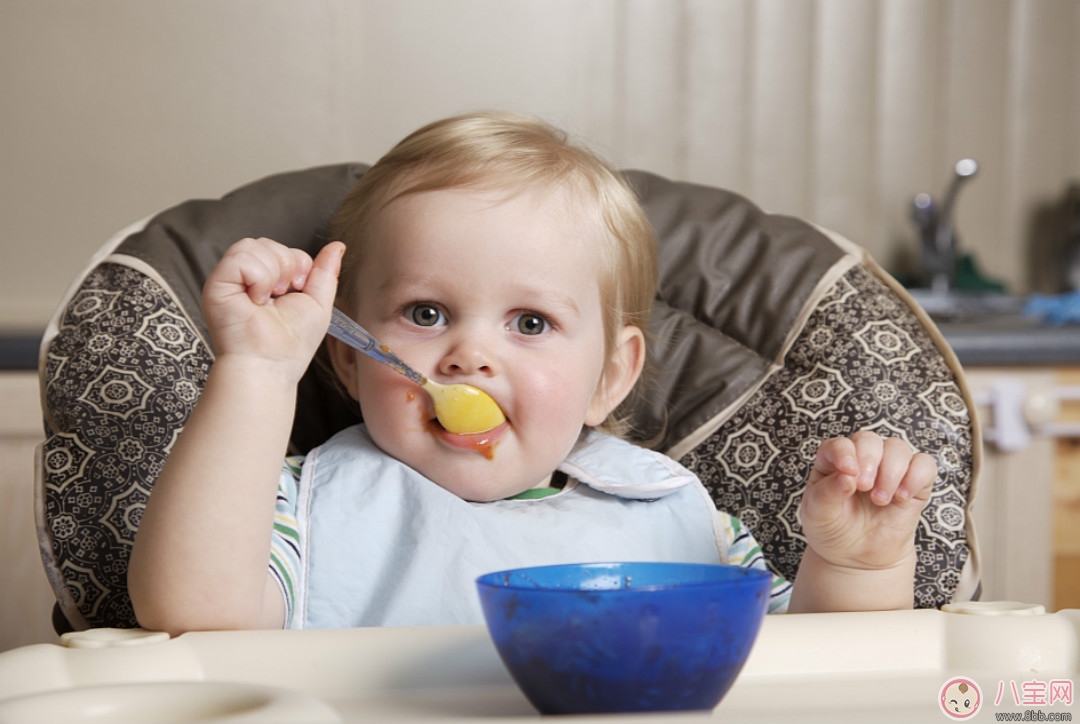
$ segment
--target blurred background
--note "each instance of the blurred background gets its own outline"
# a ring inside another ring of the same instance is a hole
[[[958,158],[975,157],[981,169],[957,202],[959,241],[994,276],[1020,292],[1040,284],[1035,254],[1047,240],[1034,237],[1041,212],[1062,200],[1069,181],[1080,178],[1080,5],[1072,0],[261,0],[3,0],[0,4],[0,257],[7,277],[0,293],[0,329],[42,328],[71,279],[109,235],[129,223],[189,197],[212,197],[271,172],[348,160],[374,161],[404,134],[437,117],[480,108],[508,108],[542,116],[578,135],[615,164],[738,190],[772,211],[801,215],[864,244],[884,266],[900,271],[918,248],[909,205],[916,192],[941,193]]]
[[[911,201],[918,192],[942,194],[959,158],[975,158],[980,170],[958,197],[956,219],[960,247],[1013,293],[1060,291],[1067,247],[1069,188],[1080,181],[1080,0],[183,0],[0,0],[0,270],[0,338],[30,351],[68,285],[100,245],[119,228],[188,198],[213,197],[269,173],[321,164],[375,160],[405,134],[438,117],[486,107],[536,114],[570,131],[618,167],[632,167],[740,191],[768,210],[804,216],[859,243],[899,277],[918,272],[919,248]],[[0,503],[12,512],[1,545],[30,551],[27,557],[0,556],[1,588],[27,599],[51,600],[34,557],[30,506],[31,451],[41,433],[34,386],[0,379],[0,422],[5,470]],[[13,613],[36,604],[0,603],[0,649],[48,635],[47,609],[29,625]]]

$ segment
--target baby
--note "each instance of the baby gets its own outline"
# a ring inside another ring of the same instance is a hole
[[[759,548],[737,519],[716,510],[700,480],[674,461],[618,438],[624,401],[631,401],[645,365],[647,321],[657,279],[656,250],[650,227],[630,188],[606,165],[542,122],[504,114],[477,114],[438,121],[410,135],[376,164],[347,195],[333,221],[330,242],[314,258],[266,239],[244,239],[230,248],[206,283],[202,304],[217,356],[200,401],[171,452],[143,516],[130,562],[128,587],[141,625],[173,633],[195,629],[479,623],[482,619],[473,581],[481,573],[521,566],[605,560],[671,560],[765,567]],[[898,440],[863,432],[821,444],[802,500],[801,519],[808,546],[793,584],[774,576],[770,611],[872,610],[911,607],[915,561],[914,530],[937,472],[933,459]],[[430,398],[405,377],[332,339],[325,354],[344,392],[358,402],[365,421],[282,468],[300,379],[321,345],[334,303],[421,372],[438,382],[471,384],[494,397],[507,421],[485,434],[453,434],[438,424]]]

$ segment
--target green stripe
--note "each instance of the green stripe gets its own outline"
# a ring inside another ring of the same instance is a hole
[[[277,553],[271,550],[271,564],[285,582],[288,592],[290,603],[295,600],[295,594],[294,583],[292,577],[288,572],[288,568]]]
[[[509,500],[524,500],[539,499],[551,496],[561,492],[558,488],[545,487],[543,488],[532,488],[506,499]]]
[[[273,527],[274,531],[291,539],[299,543],[300,538],[298,531],[295,527],[283,522],[275,521]]]

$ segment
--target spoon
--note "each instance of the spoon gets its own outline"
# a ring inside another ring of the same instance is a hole
[[[434,401],[436,417],[445,429],[454,434],[472,434],[486,432],[496,427],[506,420],[503,412],[491,397],[478,388],[463,384],[444,385],[430,380],[412,368],[353,320],[335,307],[328,330],[328,334],[399,372],[427,391]]]

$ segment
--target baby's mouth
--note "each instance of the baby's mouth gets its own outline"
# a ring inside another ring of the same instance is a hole
[[[467,450],[474,450],[490,460],[494,458],[494,450],[502,438],[510,428],[510,421],[505,421],[493,429],[484,432],[463,434],[452,433],[444,428],[437,419],[432,418],[425,424],[425,429],[433,434],[441,440],[451,446]]]

